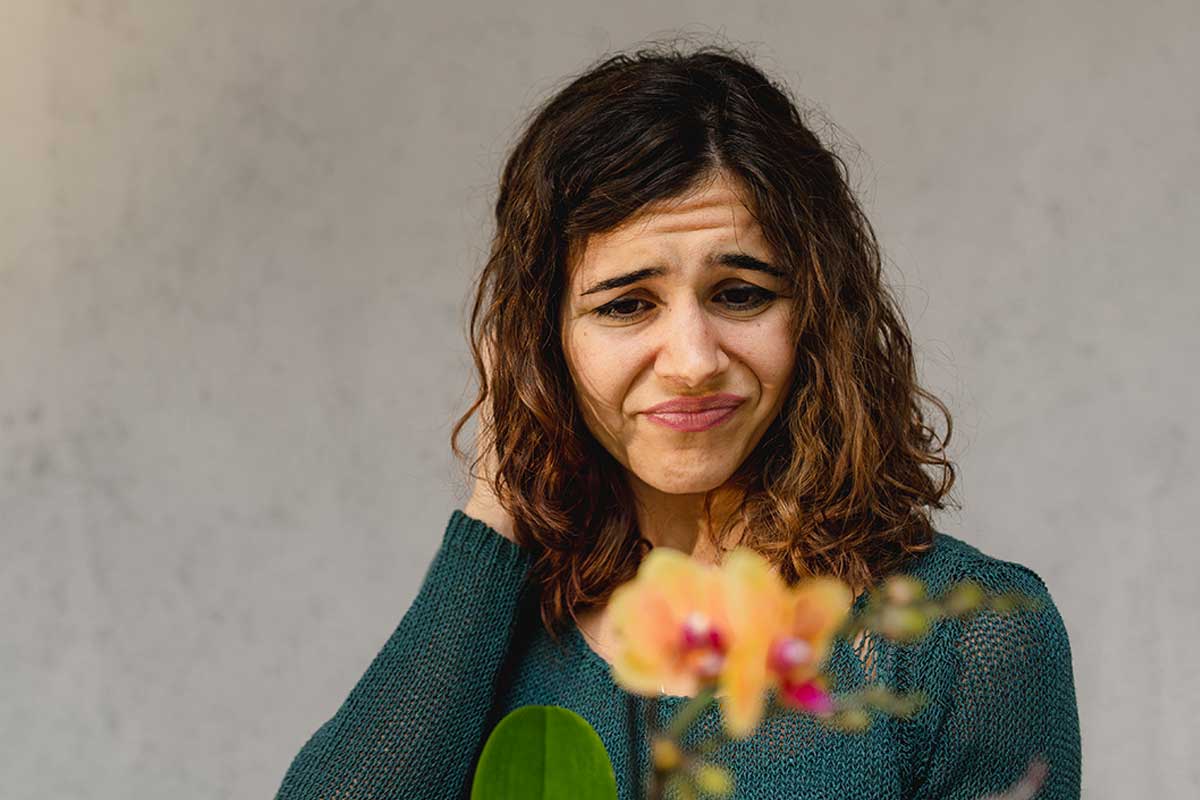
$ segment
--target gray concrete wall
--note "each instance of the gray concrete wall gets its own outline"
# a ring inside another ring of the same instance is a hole
[[[299,746],[340,704],[409,605],[451,511],[466,499],[446,438],[471,380],[461,327],[471,275],[481,262],[496,174],[522,114],[564,77],[605,51],[676,30],[724,34],[835,120],[907,309],[927,383],[952,406],[963,512],[940,517],[941,529],[1036,570],[1047,582],[1071,633],[1083,730],[1086,798],[1198,796],[1197,586],[1198,295],[1200,11],[1193,2],[746,2],[470,3],[10,0],[0,10],[0,321],[0,780],[5,798],[269,797]]]

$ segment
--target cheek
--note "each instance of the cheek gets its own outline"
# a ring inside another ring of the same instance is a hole
[[[773,325],[768,328],[760,329],[741,339],[739,349],[742,359],[750,368],[765,391],[778,391],[785,387],[789,380],[794,367],[795,357],[794,347],[785,328]]]
[[[630,361],[621,357],[620,349],[585,334],[578,334],[571,340],[569,362],[576,391],[581,400],[586,401],[593,414],[604,416],[621,411],[624,388],[629,384]]]
[[[771,382],[777,390],[784,388],[790,379],[795,363],[795,352],[791,342],[784,342],[772,349],[768,356],[768,363],[766,367],[771,378]]]

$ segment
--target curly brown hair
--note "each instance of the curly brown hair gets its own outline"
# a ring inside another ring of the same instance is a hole
[[[740,499],[714,541],[719,548],[739,525],[743,544],[765,555],[790,585],[807,575],[832,574],[858,587],[871,587],[910,557],[932,547],[931,509],[943,509],[956,471],[945,454],[953,424],[946,405],[918,385],[909,331],[882,274],[878,239],[848,184],[846,164],[807,127],[787,89],[771,81],[734,47],[707,45],[685,51],[669,43],[608,56],[581,73],[532,112],[502,171],[495,208],[496,228],[477,286],[467,334],[480,381],[476,399],[452,428],[451,447],[463,459],[457,439],[467,420],[488,401],[472,474],[485,447],[493,447],[498,464],[492,490],[513,518],[515,540],[534,554],[532,576],[540,589],[541,619],[553,638],[580,612],[604,604],[617,586],[632,578],[652,544],[641,535],[624,469],[593,437],[580,416],[560,337],[560,312],[570,255],[593,234],[610,231],[651,203],[680,196],[718,170],[728,170],[746,186],[754,215],[790,281],[795,361],[793,380],[779,414],[728,483]],[[944,439],[924,422],[920,400],[930,401],[947,420]],[[937,482],[923,469],[926,465],[941,470]]]

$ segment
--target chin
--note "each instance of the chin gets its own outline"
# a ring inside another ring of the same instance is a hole
[[[705,465],[692,462],[660,466],[656,469],[634,471],[641,481],[666,494],[684,495],[701,494],[715,489],[723,485],[733,474],[735,465],[719,463]]]

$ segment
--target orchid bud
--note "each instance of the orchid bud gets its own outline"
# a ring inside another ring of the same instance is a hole
[[[870,724],[870,716],[864,709],[852,708],[843,710],[835,714],[828,720],[828,724],[842,731],[854,733],[861,732],[867,729]]]
[[[668,772],[677,769],[682,762],[682,755],[677,745],[668,738],[658,738],[653,742],[652,755],[654,765],[657,771]]]
[[[926,635],[930,627],[930,619],[926,614],[916,608],[888,606],[884,608],[880,613],[878,625],[881,633],[890,639],[901,642],[911,642],[919,639]]]
[[[943,608],[946,614],[957,617],[963,617],[977,610],[984,601],[984,594],[982,589],[978,584],[971,581],[965,581],[955,585],[946,595],[943,601]]]
[[[893,575],[886,580],[883,589],[885,599],[894,604],[904,606],[910,605],[925,596],[925,588],[922,582],[910,576],[902,575]]]
[[[725,797],[731,794],[733,790],[733,780],[728,770],[715,764],[703,763],[695,771],[695,781],[702,792],[720,797]]]
[[[999,613],[1008,613],[1014,611],[1020,607],[1020,601],[1016,596],[1010,593],[993,596],[988,606],[993,610]]]

